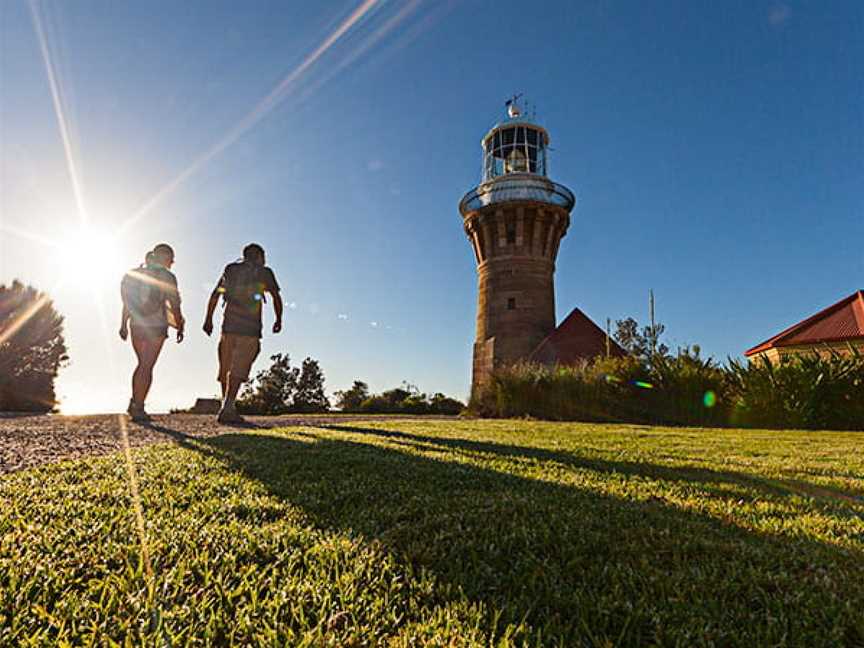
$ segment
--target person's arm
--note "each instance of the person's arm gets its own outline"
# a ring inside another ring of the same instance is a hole
[[[280,291],[277,288],[275,291],[271,291],[271,296],[272,298],[274,311],[276,319],[273,326],[273,333],[279,333],[282,328],[283,304]]]
[[[276,319],[273,326],[273,333],[279,333],[282,328],[283,304],[280,287],[272,271],[268,268],[267,270],[266,289],[270,294],[273,302],[273,306]]]
[[[176,278],[172,276],[172,285],[168,293],[168,303],[177,326],[177,343],[182,342],[185,336],[185,320],[182,314],[181,305],[181,300],[176,282]]]
[[[209,336],[212,334],[213,328],[213,316],[220,297],[223,293],[224,275],[219,281],[210,296],[207,307],[203,329],[205,333]]]
[[[121,318],[121,323],[119,333],[121,340],[125,341],[128,337],[128,324],[131,314],[127,305],[127,290],[128,274],[123,277],[120,286],[120,294],[122,303]]]
[[[121,314],[121,323],[119,331],[119,335],[121,340],[125,341],[128,336],[128,322],[130,318],[130,313],[125,303],[123,303]]]

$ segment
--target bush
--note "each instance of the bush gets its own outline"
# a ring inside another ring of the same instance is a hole
[[[247,384],[241,397],[237,402],[238,411],[248,414],[275,415],[293,412],[307,413],[314,412],[325,412],[329,410],[329,403],[324,391],[324,375],[317,360],[306,358],[303,362],[301,368],[291,366],[289,354],[279,354],[271,356],[271,366],[257,374],[253,381]]]
[[[63,335],[63,317],[58,314],[48,296],[15,280],[10,286],[0,285],[0,411],[16,411],[45,412],[52,411],[57,405],[54,383],[59,370],[68,360],[67,351]]]
[[[552,367],[528,363],[522,363],[496,371],[492,376],[489,385],[474,395],[469,410],[480,415],[509,417],[524,416],[555,420],[607,421],[620,420],[625,411],[632,410],[631,418],[644,408],[632,398],[636,395],[633,386],[645,379],[638,361],[631,358],[615,358],[592,365],[585,363],[575,366],[560,366]]]
[[[351,388],[347,390],[339,391],[335,392],[336,402],[336,407],[345,412],[350,412],[359,411],[362,404],[370,395],[367,383],[359,380],[355,380]]]
[[[776,363],[761,361],[748,364],[730,361],[727,368],[700,357],[698,347],[684,349],[675,357],[657,355],[651,365],[633,357],[601,359],[576,366],[554,367],[532,364],[520,364],[496,370],[488,384],[474,395],[468,410],[478,415],[494,417],[533,417],[552,420],[604,421],[671,425],[822,429],[864,429],[864,357],[854,351],[848,356],[833,355],[827,357],[816,354],[788,358]]]
[[[336,392],[337,404],[344,412],[376,414],[443,415],[458,415],[465,409],[465,405],[460,401],[449,397],[440,392],[430,396],[420,392],[416,386],[403,382],[402,386],[370,396],[367,383],[355,379],[352,389]]]
[[[864,429],[864,358],[853,348],[848,356],[837,355],[821,356],[815,353],[796,357],[786,357],[777,362],[772,362],[767,359],[747,365],[734,361],[730,363],[728,374],[729,386],[734,399],[734,406],[731,412],[731,422],[738,426],[819,429]]]

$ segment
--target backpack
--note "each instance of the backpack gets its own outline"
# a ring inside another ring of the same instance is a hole
[[[242,305],[249,305],[258,302],[265,302],[264,287],[261,277],[263,267],[241,260],[230,265],[224,274],[224,291],[225,301]]]
[[[126,273],[121,284],[121,296],[129,311],[139,317],[145,317],[155,314],[161,310],[165,302],[164,293],[158,282],[160,281],[158,270],[145,266],[141,266]]]

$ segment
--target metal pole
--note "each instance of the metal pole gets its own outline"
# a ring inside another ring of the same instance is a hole
[[[609,358],[611,349],[610,348],[610,338],[611,322],[611,318],[607,317],[606,324],[606,357]]]
[[[651,331],[651,351],[652,363],[656,352],[656,340],[655,317],[655,309],[653,289],[649,289],[649,311]]]

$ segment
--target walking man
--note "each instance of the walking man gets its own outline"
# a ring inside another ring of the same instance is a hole
[[[209,299],[203,330],[209,337],[213,330],[213,315],[221,295],[224,301],[224,311],[221,336],[218,348],[219,364],[218,380],[221,385],[223,403],[217,420],[222,423],[242,423],[244,419],[236,412],[236,399],[241,385],[248,380],[251,368],[260,351],[260,339],[262,335],[262,303],[266,300],[265,293],[270,293],[276,319],[273,325],[273,333],[281,332],[283,307],[279,286],[271,269],[265,265],[265,252],[260,245],[252,243],[243,248],[243,260],[227,265]]]
[[[123,305],[119,335],[125,342],[131,329],[131,339],[138,363],[132,377],[132,395],[127,411],[133,421],[145,422],[150,420],[144,408],[144,403],[152,383],[154,368],[168,334],[169,325],[177,329],[177,343],[182,342],[184,337],[184,320],[181,310],[181,303],[176,277],[170,270],[174,262],[174,251],[168,244],[158,244],[146,257],[144,264],[126,273],[121,283],[121,294]]]

